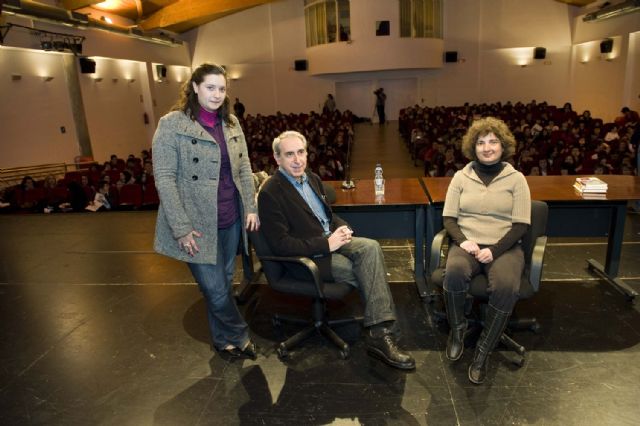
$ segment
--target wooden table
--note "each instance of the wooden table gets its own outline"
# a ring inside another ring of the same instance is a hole
[[[412,238],[415,244],[414,274],[419,294],[425,297],[427,293],[426,282],[424,272],[424,244],[427,198],[425,190],[419,178],[408,178],[406,179],[387,179],[385,183],[385,193],[383,197],[376,197],[374,187],[373,180],[358,180],[354,189],[342,189],[342,182],[333,181],[324,183],[334,188],[336,195],[336,199],[332,206],[333,211],[349,223],[356,235],[377,239],[382,238],[396,239],[401,238]]]
[[[640,199],[640,177],[621,175],[603,175],[598,177],[608,183],[608,190],[604,198],[598,199],[583,196],[572,187],[576,176],[527,176],[532,199],[546,201],[549,206],[549,217],[546,235],[568,237],[608,237],[606,258],[604,267],[592,258],[587,260],[591,270],[606,280],[632,301],[638,294],[626,284],[617,278],[619,268],[627,206],[627,201]],[[451,178],[421,178],[427,189],[429,200],[426,243],[430,246],[436,231],[442,228],[442,210],[448,186]]]

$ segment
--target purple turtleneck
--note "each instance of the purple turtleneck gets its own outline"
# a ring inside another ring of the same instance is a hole
[[[224,136],[222,125],[222,120],[219,119],[217,111],[213,112],[200,108],[198,117],[198,121],[213,138],[219,146],[221,161],[218,188],[218,229],[224,229],[234,224],[239,217],[238,198],[238,192],[233,181],[232,176],[231,164],[226,142]]]

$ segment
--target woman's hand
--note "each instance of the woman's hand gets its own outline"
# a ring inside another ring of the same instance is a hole
[[[248,213],[246,219],[246,229],[249,231],[256,231],[258,230],[260,225],[260,221],[258,215],[254,213]]]
[[[195,237],[199,238],[203,235],[195,230],[180,238],[178,240],[179,247],[186,252],[189,256],[193,257],[197,253],[199,252],[199,248],[195,240]]]
[[[480,250],[479,246],[474,242],[470,240],[465,240],[464,242],[460,244],[460,248],[461,248],[471,255],[476,256],[477,254]]]
[[[488,247],[483,249],[479,250],[477,254],[475,256],[478,261],[482,263],[487,264],[493,261],[493,256],[491,251]]]

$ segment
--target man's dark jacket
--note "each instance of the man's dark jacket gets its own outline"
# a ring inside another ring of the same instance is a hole
[[[303,256],[311,258],[318,266],[323,280],[332,280],[331,269],[331,256],[327,237],[323,235],[323,228],[311,209],[296,189],[281,172],[278,171],[266,181],[258,196],[258,209],[262,232],[274,255],[283,256]],[[307,170],[308,182],[313,190],[320,198],[329,219],[331,232],[343,225],[347,224],[344,220],[333,214],[327,200],[326,194],[319,176]]]

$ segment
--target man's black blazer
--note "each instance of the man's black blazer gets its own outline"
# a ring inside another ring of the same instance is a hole
[[[271,250],[275,255],[284,256],[303,256],[311,258],[318,266],[323,280],[333,280],[331,273],[331,255],[327,237],[323,235],[324,231],[319,221],[304,199],[295,188],[279,170],[267,180],[258,195],[258,207],[261,229]],[[310,186],[322,201],[329,220],[331,232],[343,225],[347,224],[344,220],[333,214],[327,201],[325,192],[320,178],[314,173],[306,171]]]

